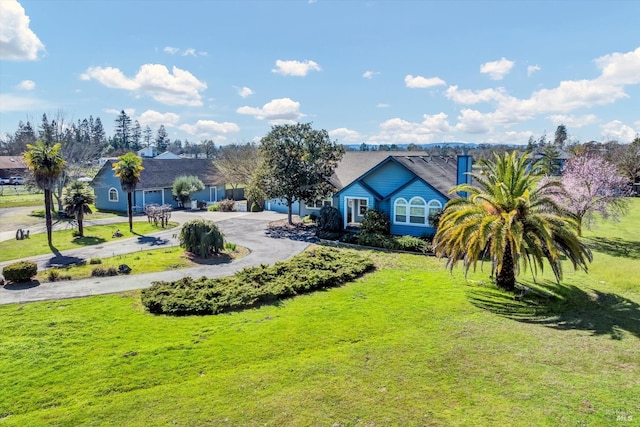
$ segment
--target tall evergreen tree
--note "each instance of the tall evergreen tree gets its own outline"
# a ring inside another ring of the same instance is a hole
[[[156,147],[159,153],[162,153],[166,151],[168,147],[170,142],[168,134],[164,126],[165,125],[161,125],[158,130],[155,142]]]
[[[143,129],[142,140],[145,148],[151,145],[152,141],[152,131],[151,129],[147,124],[144,130]]]
[[[566,125],[560,124],[557,128],[555,134],[554,141],[554,145],[558,146],[562,148],[564,145],[568,137],[567,130],[565,126]]]
[[[127,150],[130,148],[131,132],[131,118],[122,110],[118,117],[115,120],[115,134],[114,138],[120,149]]]
[[[136,120],[132,128],[130,148],[136,151],[140,149],[141,147],[142,130],[139,122]]]

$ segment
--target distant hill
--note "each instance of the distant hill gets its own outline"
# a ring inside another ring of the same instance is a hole
[[[434,142],[436,143],[418,144],[364,144],[364,145],[368,151],[374,151],[379,150],[380,147],[391,148],[394,150],[407,150],[410,145],[418,150],[422,150],[434,147],[447,147],[458,148],[462,147],[467,148],[477,148],[479,144],[464,142]],[[343,144],[346,150],[353,151],[360,151],[363,144]]]

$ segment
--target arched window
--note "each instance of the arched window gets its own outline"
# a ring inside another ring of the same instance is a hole
[[[110,188],[109,191],[109,201],[112,202],[118,202],[119,198],[118,190],[115,188]]]
[[[415,225],[427,225],[427,215],[426,202],[420,197],[415,197],[410,200],[409,206],[409,223]]]
[[[398,198],[394,204],[394,223],[407,223],[407,201],[403,198]]]
[[[440,201],[436,200],[431,200],[428,205],[428,218],[429,218],[441,211],[442,211],[442,204]],[[429,225],[433,226],[433,223],[432,225],[430,220]]]

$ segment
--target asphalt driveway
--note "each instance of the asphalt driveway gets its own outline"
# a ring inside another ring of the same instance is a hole
[[[64,281],[49,283],[30,283],[22,285],[11,285],[0,288],[0,304],[18,303],[105,294],[140,289],[150,286],[151,282],[161,280],[167,281],[174,280],[187,276],[196,277],[206,276],[211,277],[228,276],[245,267],[263,264],[270,264],[287,259],[301,252],[309,245],[308,241],[295,240],[284,237],[280,238],[266,233],[267,227],[270,221],[286,218],[286,216],[272,212],[254,213],[226,213],[178,211],[172,215],[172,220],[182,223],[189,219],[200,218],[214,220],[225,235],[226,240],[248,248],[250,252],[247,256],[227,264],[209,265],[186,269],[135,275],[93,278],[73,281]],[[60,256],[72,260],[76,258],[106,257],[158,247],[177,245],[177,229],[172,229],[135,239],[131,239],[68,251],[61,252]],[[40,269],[50,267],[51,262],[61,258],[49,254],[43,256],[30,258],[38,263]]]

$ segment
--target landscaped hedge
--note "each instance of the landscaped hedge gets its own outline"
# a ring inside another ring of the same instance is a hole
[[[37,275],[37,263],[30,261],[21,261],[5,266],[2,272],[6,281],[18,283],[31,281],[30,280]]]
[[[356,252],[319,247],[305,252],[287,261],[277,263],[272,266],[264,265],[243,269],[231,277],[209,279],[205,277],[194,279],[187,277],[174,282],[153,282],[151,287],[143,290],[141,294],[141,301],[151,313],[177,315],[214,314],[242,309],[312,291],[337,286],[353,280],[374,268],[373,262],[368,258]]]
[[[345,243],[349,243],[390,250],[395,250],[422,253],[430,252],[431,248],[431,242],[425,239],[411,236],[392,236],[370,233],[346,233],[339,240]]]

